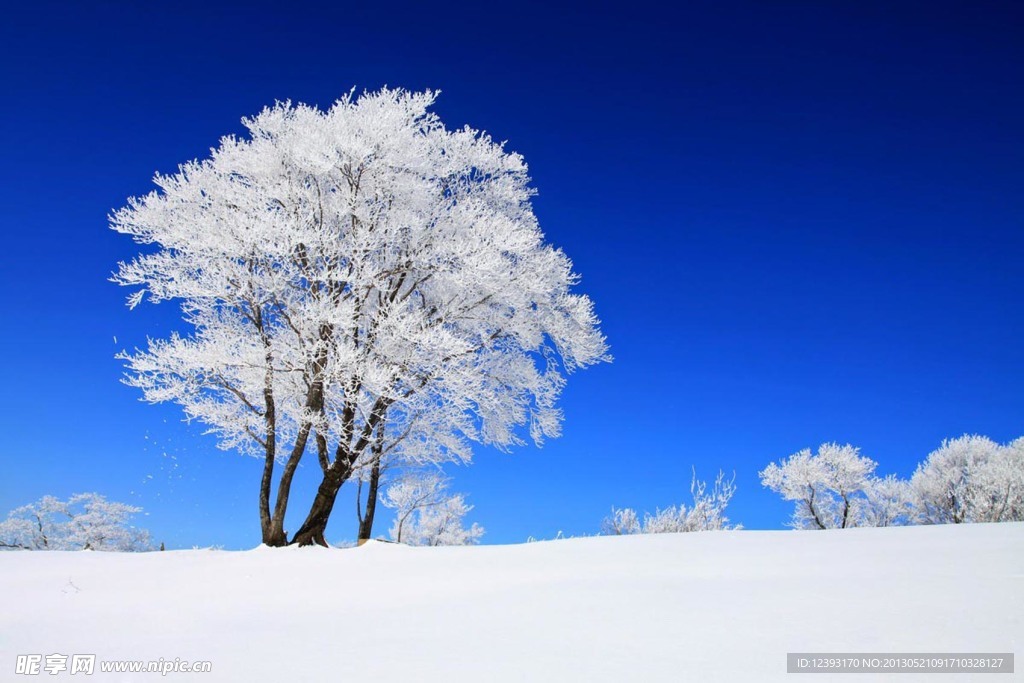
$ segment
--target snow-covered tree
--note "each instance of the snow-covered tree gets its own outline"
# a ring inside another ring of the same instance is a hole
[[[919,466],[909,482],[890,476],[882,478],[873,475],[876,464],[850,445],[823,444],[816,455],[806,449],[777,464],[772,464],[760,473],[763,484],[796,503],[792,527],[818,529],[863,526],[892,526],[919,523],[934,524],[976,522],[1024,521],[1024,437],[1003,446],[984,436],[966,435],[957,439],[947,440]]]
[[[432,546],[473,545],[478,543],[484,532],[484,528],[475,522],[467,529],[463,524],[463,517],[472,510],[472,506],[467,505],[461,493],[443,499],[435,506],[421,509],[408,520],[401,542],[411,545]]]
[[[395,517],[391,533],[392,539],[398,542],[402,542],[405,525],[417,510],[435,505],[448,485],[448,480],[440,472],[428,471],[415,471],[407,473],[385,489],[380,501],[384,506],[395,510]]]
[[[1024,436],[999,448],[978,472],[974,473],[969,501],[972,521],[979,522],[995,522],[1024,521]]]
[[[857,526],[874,527],[901,526],[913,523],[915,516],[914,498],[908,481],[897,478],[894,474],[883,477],[870,477],[864,489],[864,497],[858,507]]]
[[[805,449],[778,463],[773,463],[760,472],[762,484],[796,504],[791,524],[794,528],[815,529],[846,528],[862,525],[865,505],[865,492],[873,483],[874,461],[859,454],[859,449],[849,444],[826,443],[821,445],[816,454]]]
[[[910,482],[917,508],[918,521],[928,524],[1016,521],[1024,521],[1024,437],[1002,446],[985,436],[965,435],[959,438],[945,441],[917,468]]]
[[[142,390],[145,401],[180,403],[187,417],[205,423],[223,448],[242,450],[264,460],[258,507],[264,543],[281,546],[289,541],[283,525],[293,476],[311,438],[323,479],[304,522],[290,542],[324,543],[323,535],[339,489],[357,471],[390,454],[409,464],[469,459],[472,442],[505,448],[558,435],[562,418],[556,402],[569,372],[609,358],[590,299],[571,290],[579,279],[566,255],[545,243],[530,203],[533,194],[523,159],[474,129],[447,130],[430,108],[436,93],[385,89],[357,97],[345,96],[327,110],[281,102],[244,121],[248,136],[223,138],[208,159],[186,163],[173,175],[156,175],[157,190],[111,215],[111,227],[148,247],[146,253],[120,266],[114,281],[137,288],[128,303],[179,301],[190,332],[150,341],[148,349],[123,354],[130,384]],[[276,465],[282,466],[271,506]]]
[[[0,522],[0,549],[55,550],[143,551],[152,549],[149,533],[130,525],[129,520],[142,508],[121,503],[108,501],[101,495],[94,493],[73,494],[68,500],[60,500],[52,496],[46,496],[36,502],[13,510],[5,521]]]
[[[390,531],[391,539],[400,543],[431,546],[448,545],[468,545],[477,543],[484,532],[483,528],[475,523],[468,528],[463,527],[463,517],[472,509],[461,494],[448,494],[449,479],[437,472],[413,472],[400,479],[386,489],[382,499],[384,505],[395,510],[395,518]]]
[[[731,525],[724,511],[735,492],[734,478],[726,481],[723,473],[719,472],[711,491],[707,491],[706,482],[698,480],[694,471],[691,483],[692,505],[688,508],[684,504],[656,510],[655,514],[645,513],[642,523],[635,510],[628,508],[613,508],[610,516],[605,519],[602,525],[602,533],[608,535],[619,535],[643,533],[667,533],[740,529],[740,525]]]

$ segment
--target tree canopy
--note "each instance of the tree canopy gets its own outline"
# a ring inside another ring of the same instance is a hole
[[[265,459],[259,506],[264,542],[275,546],[288,542],[283,524],[293,473],[312,438],[324,479],[306,521],[291,541],[320,542],[339,487],[368,461],[390,456],[418,463],[470,459],[472,442],[505,448],[558,435],[562,416],[556,404],[567,373],[609,358],[590,298],[572,291],[578,279],[566,254],[546,243],[530,204],[533,193],[523,158],[470,127],[449,131],[429,109],[437,93],[386,90],[342,98],[327,110],[283,102],[243,121],[249,136],[223,138],[207,159],[185,163],[176,174],[155,176],[158,189],[112,214],[110,227],[151,248],[130,262],[121,264],[113,280],[135,289],[128,302],[178,300],[191,333],[152,340],[147,349],[123,354],[130,384],[142,390],[145,401],[180,403],[187,417],[205,422],[222,448],[242,450]],[[273,507],[271,488],[276,464],[282,465]]]

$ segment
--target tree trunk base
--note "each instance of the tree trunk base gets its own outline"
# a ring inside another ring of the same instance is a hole
[[[316,545],[324,547],[329,547],[324,537],[324,529],[311,529],[303,532],[301,530],[292,538],[291,545],[297,545],[301,547]]]
[[[345,479],[341,477],[328,477],[321,483],[306,520],[292,538],[291,544],[301,546],[317,545],[329,547],[324,537],[327,524],[339,490]]]
[[[288,545],[287,538],[283,530],[265,530],[263,533],[262,543],[270,547],[284,547]]]

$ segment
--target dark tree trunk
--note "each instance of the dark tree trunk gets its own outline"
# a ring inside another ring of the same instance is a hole
[[[272,541],[268,545],[283,546],[288,544],[284,521],[290,494],[290,489],[296,469],[304,453],[309,436],[313,426],[311,421],[306,421],[301,426],[291,453],[284,466],[278,485],[277,498],[271,523],[270,536]],[[320,413],[323,409],[324,401],[323,372],[327,362],[326,350],[320,352],[314,362],[311,374],[313,379],[307,394],[305,406],[310,414]],[[325,324],[320,327],[321,340],[327,340],[330,336],[334,327]],[[319,494],[314,506],[319,501]],[[334,497],[338,493],[335,488]],[[333,506],[333,496],[330,504]],[[329,477],[325,477],[325,484]]]
[[[814,506],[815,498],[815,492],[813,487],[809,487],[809,498],[806,500],[809,512],[818,529],[823,530],[827,528],[827,527],[822,521],[817,511]]]
[[[324,473],[323,478],[306,520],[292,538],[291,543],[303,546],[315,544],[327,546],[324,534],[339,490],[352,474],[355,463],[370,444],[378,425],[382,424],[387,410],[393,400],[381,397],[377,399],[353,446],[347,449],[348,435],[354,431],[351,416],[342,419],[348,424],[342,432],[342,441],[336,450],[334,460]],[[319,410],[321,404],[317,404],[316,409]]]
[[[283,529],[283,525],[272,524],[263,530],[262,544],[272,547],[283,547],[287,545],[287,538]]]
[[[284,545],[279,538],[275,537],[270,509],[270,499],[274,462],[273,455],[266,453],[260,489],[259,504],[262,539],[262,543],[269,546],[279,546]]]
[[[272,451],[269,447],[266,455],[261,483],[259,501],[262,536],[262,543],[272,547],[279,547],[287,545],[287,540],[283,528],[283,512],[280,519],[270,514],[270,498],[275,458]]]
[[[291,543],[301,546],[306,546],[316,544],[326,547],[325,533],[327,524],[335,503],[337,495],[342,485],[349,477],[350,469],[346,468],[345,474],[340,474],[332,470],[327,473],[321,483],[306,519],[300,528],[292,538]]]
[[[260,330],[267,350],[265,358],[266,367],[264,388],[265,458],[259,494],[259,510],[263,543],[269,546],[280,546],[285,544],[286,538],[275,536],[270,509],[270,500],[274,466],[277,454],[276,427],[276,404],[273,388],[273,357],[269,349],[269,341],[263,333],[262,318],[258,315],[254,318]]]
[[[376,506],[378,489],[380,476],[380,463],[378,458],[374,463],[372,467],[368,484],[368,496],[365,507],[365,510],[360,520],[358,535],[358,541],[363,541],[371,539]]]

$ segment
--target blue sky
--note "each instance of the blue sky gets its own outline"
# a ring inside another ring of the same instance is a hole
[[[708,480],[721,468],[738,478],[730,516],[750,528],[782,528],[789,506],[759,485],[756,472],[769,462],[825,441],[853,442],[880,463],[879,472],[907,475],[943,438],[978,432],[1003,442],[1024,434],[1024,266],[1024,79],[1024,14],[1015,3],[840,3],[686,2],[671,10],[656,3],[386,4],[336,2],[292,8],[286,3],[34,4],[8,8],[0,32],[0,162],[2,319],[0,512],[51,494],[93,491],[146,508],[143,524],[170,547],[257,545],[259,461],[221,451],[173,406],[148,406],[121,383],[115,353],[166,333],[177,313],[168,305],[127,310],[124,291],[106,281],[118,261],[135,254],[135,244],[107,229],[106,214],[151,187],[151,175],[207,153],[221,135],[241,131],[239,119],[283,98],[326,106],[351,88],[441,88],[437,111],[447,125],[482,128],[525,156],[539,193],[534,206],[549,241],[565,249],[584,278],[580,288],[594,299],[616,361],[572,376],[564,397],[564,437],[507,455],[479,449],[473,467],[453,469],[455,490],[467,492],[490,543],[594,532],[612,504],[653,510],[688,499],[691,467]],[[355,536],[353,501],[342,498],[328,532],[333,540]],[[293,518],[301,516],[315,483],[315,463],[307,462],[293,494]]]

